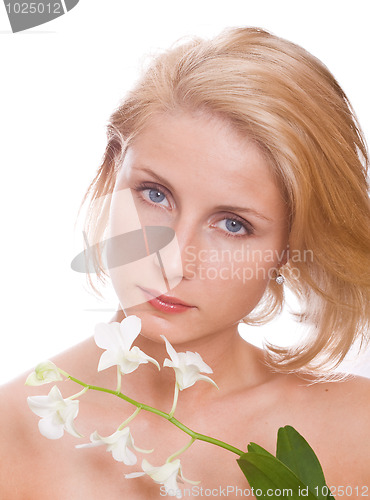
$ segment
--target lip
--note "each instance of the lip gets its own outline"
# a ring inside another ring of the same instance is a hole
[[[161,294],[160,295],[158,291],[150,289],[146,289],[139,287],[144,293],[147,299],[147,302],[157,309],[164,312],[173,313],[177,313],[184,312],[194,307],[175,297]]]

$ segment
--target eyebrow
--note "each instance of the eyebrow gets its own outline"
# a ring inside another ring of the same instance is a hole
[[[272,219],[264,215],[256,210],[251,208],[234,206],[228,205],[220,205],[215,207],[216,210],[223,211],[227,211],[244,213],[248,215],[253,215],[259,218],[267,221],[272,222]],[[167,185],[170,189],[170,190],[174,191],[174,189],[167,179],[164,178],[154,172],[150,169],[145,167],[137,167],[136,170],[146,173],[157,179],[161,183]]]

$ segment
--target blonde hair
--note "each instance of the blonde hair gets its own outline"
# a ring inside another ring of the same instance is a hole
[[[242,133],[255,140],[272,161],[273,170],[282,187],[291,214],[290,249],[303,255],[309,249],[315,257],[309,261],[302,259],[293,262],[289,259],[283,269],[287,285],[301,301],[303,309],[299,319],[310,327],[304,343],[286,349],[266,343],[266,360],[275,371],[290,372],[302,369],[319,372],[338,365],[356,340],[367,343],[369,326],[370,217],[367,178],[368,159],[364,137],[347,97],[325,65],[301,47],[259,28],[232,28],[210,40],[194,39],[182,43],[155,57],[138,82],[111,116],[108,126],[108,142],[102,163],[82,202],[91,194],[90,208],[86,220],[86,232],[96,242],[106,227],[109,205],[96,203],[102,196],[113,191],[117,171],[130,141],[145,125],[149,117],[157,113],[200,110],[226,118]],[[257,309],[244,320],[248,323],[261,323],[269,320],[281,311],[284,298],[282,289],[272,279]],[[104,283],[104,275],[97,257],[98,280]],[[98,292],[88,276],[91,286]]]

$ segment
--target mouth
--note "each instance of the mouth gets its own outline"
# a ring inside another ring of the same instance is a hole
[[[155,308],[164,312],[175,313],[184,312],[191,309],[195,307],[190,305],[176,297],[163,294],[161,295],[158,291],[150,289],[139,287],[143,292],[146,298],[148,303],[152,305]]]

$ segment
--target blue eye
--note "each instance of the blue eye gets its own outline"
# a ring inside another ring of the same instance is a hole
[[[170,208],[170,204],[168,200],[164,190],[158,187],[154,186],[146,186],[145,184],[141,184],[135,189],[142,193],[142,198],[150,204],[155,204],[163,207]]]
[[[149,189],[149,196],[150,200],[154,202],[154,203],[158,203],[162,202],[165,198],[165,196],[162,192],[157,189]]]
[[[243,222],[233,218],[223,218],[214,224],[214,226],[219,228],[223,230],[225,236],[232,237],[246,236],[254,234],[254,231],[251,225],[247,221]]]
[[[230,219],[226,219],[225,227],[231,232],[237,233],[238,232],[243,228],[243,225],[238,221]]]

